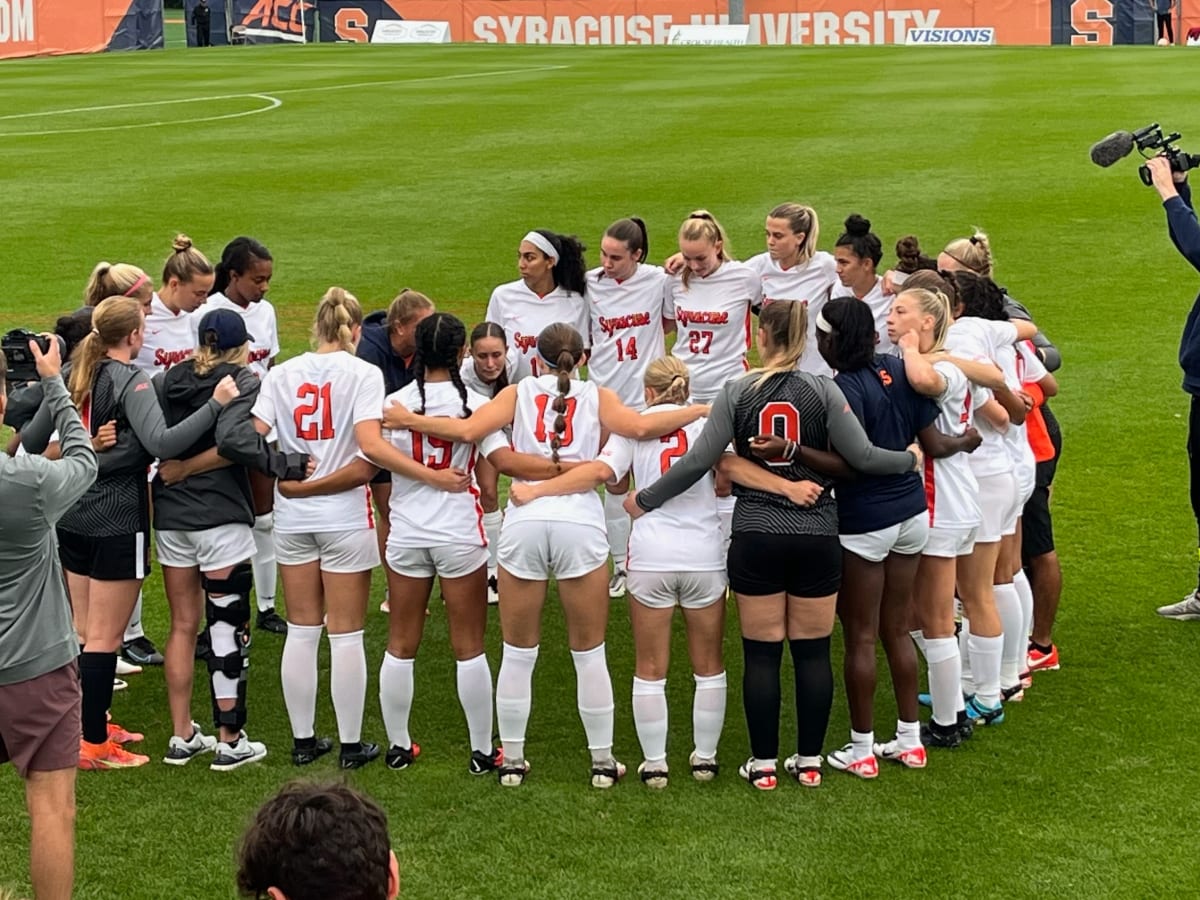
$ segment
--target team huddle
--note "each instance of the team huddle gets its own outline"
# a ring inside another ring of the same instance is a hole
[[[411,289],[371,316],[347,289],[329,288],[315,310],[311,351],[281,362],[275,310],[265,298],[274,267],[270,252],[248,237],[229,243],[215,267],[181,234],[157,290],[141,268],[103,263],[93,272],[85,308],[58,322],[72,352],[63,376],[100,458],[99,476],[56,527],[80,650],[83,769],[134,767],[150,760],[126,748],[142,737],[109,720],[108,710],[154,542],[172,618],[164,665],[174,731],[162,760],[178,766],[210,753],[212,770],[229,771],[264,758],[268,749],[246,732],[253,589],[260,629],[285,633],[280,675],[296,765],[308,765],[335,748],[317,726],[318,650],[327,635],[340,768],[359,768],[382,754],[362,733],[369,674],[363,639],[373,570],[385,566],[389,636],[377,681],[390,769],[407,769],[421,755],[411,725],[416,663],[435,577],[440,583],[470,746],[468,772],[519,787],[531,773],[525,747],[547,584],[553,577],[563,606],[594,787],[611,788],[627,770],[613,755],[614,693],[604,648],[611,601],[627,595],[635,650],[632,709],[643,758],[636,771],[650,789],[669,784],[667,676],[674,609],[682,609],[695,684],[689,772],[700,782],[716,778],[728,687],[722,653],[728,593],[735,595],[744,661],[742,692],[752,755],[738,771],[757,790],[775,789],[780,762],[781,667],[785,643],[795,666],[796,745],[781,767],[804,786],[819,786],[824,765],[865,778],[878,777],[880,759],[923,769],[929,748],[956,748],[980,726],[998,726],[1039,670],[1059,668],[1051,631],[1061,583],[1048,503],[1061,437],[1045,400],[1057,394],[1058,351],[995,282],[986,235],[952,241],[933,259],[910,236],[897,242],[897,263],[881,275],[882,243],[862,216],[850,216],[832,254],[818,250],[818,214],[788,202],[766,215],[766,252],[736,262],[720,222],[701,209],[682,222],[676,251],[660,267],[647,263],[648,235],[640,218],[618,219],[602,235],[599,266],[588,270],[577,238],[538,229],[519,242],[519,279],[495,288],[480,323],[465,323]],[[851,741],[825,753],[834,689],[830,644],[835,617],[842,622]],[[875,740],[876,641],[885,647],[899,712],[894,736]],[[51,404],[33,405],[18,423],[21,453],[58,453]],[[211,686],[213,735],[194,720],[191,699],[195,659],[205,660]],[[484,643],[489,604],[497,604],[503,644],[495,685]],[[274,609],[277,575],[286,601],[286,624]],[[926,658],[928,693],[920,693],[918,653]],[[500,509],[500,475],[510,478],[506,508]]]

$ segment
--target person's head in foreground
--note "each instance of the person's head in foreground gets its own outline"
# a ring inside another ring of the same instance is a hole
[[[399,895],[399,870],[397,858],[391,850],[386,813],[374,800],[345,784],[292,781],[259,808],[241,841],[238,853],[237,887],[243,896],[276,900],[392,900]]]

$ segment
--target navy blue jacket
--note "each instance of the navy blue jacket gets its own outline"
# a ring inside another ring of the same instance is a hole
[[[1163,204],[1167,214],[1170,237],[1179,251],[1191,265],[1200,272],[1200,225],[1191,203],[1190,186],[1186,182],[1176,185],[1180,196],[1167,199]],[[1200,295],[1198,295],[1186,320],[1180,344],[1179,361],[1184,372],[1183,389],[1190,394],[1200,396]]]
[[[380,369],[383,375],[386,393],[390,394],[405,386],[413,380],[413,374],[402,357],[395,353],[390,343],[385,310],[369,314],[364,320],[356,355]]]

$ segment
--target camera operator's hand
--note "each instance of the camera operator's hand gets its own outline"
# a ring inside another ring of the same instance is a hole
[[[47,352],[43,354],[36,341],[31,340],[29,344],[30,350],[35,360],[38,373],[42,378],[52,378],[60,375],[62,362],[58,340],[55,335],[43,335],[49,338],[49,346]]]
[[[1178,195],[1174,173],[1171,168],[1170,161],[1164,156],[1157,156],[1147,160],[1146,165],[1151,174],[1153,187],[1157,190],[1161,198],[1165,201]]]

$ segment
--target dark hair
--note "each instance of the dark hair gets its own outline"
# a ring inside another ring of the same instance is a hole
[[[271,886],[282,890],[290,900],[386,900],[389,885],[391,854],[387,815],[373,799],[343,783],[313,783],[296,780],[285,785],[259,808],[239,843],[236,881],[239,891],[246,896],[263,897]]]
[[[880,262],[883,254],[881,241],[871,230],[871,222],[858,214],[852,214],[844,221],[846,231],[837,239],[835,246],[849,246],[853,253],[861,259],[870,258],[877,267]]]
[[[424,414],[426,405],[425,378],[428,369],[448,369],[451,381],[457,389],[463,404],[463,419],[471,415],[466,388],[462,380],[459,365],[459,354],[466,344],[466,329],[462,321],[449,313],[435,312],[423,319],[417,326],[414,333],[415,349],[413,365],[414,378],[421,398],[420,414]]]
[[[915,235],[908,235],[898,240],[895,248],[898,261],[896,268],[899,272],[906,274],[912,274],[922,270],[937,270],[936,260],[922,253],[918,239]]]
[[[963,306],[962,316],[1004,321],[1009,318],[1004,306],[1004,293],[990,278],[965,270],[957,270],[951,274],[951,279],[955,284],[958,302]],[[954,298],[950,298],[954,309]]]
[[[854,371],[871,365],[876,351],[877,333],[873,314],[868,304],[854,297],[839,297],[829,301],[822,307],[821,314],[833,329],[825,337],[831,349],[829,361],[831,367],[843,372]]]
[[[922,269],[910,275],[904,282],[902,290],[920,289],[944,293],[949,300],[953,311],[961,302],[957,286],[950,271],[938,271]]]
[[[508,344],[506,333],[502,326],[494,322],[486,321],[475,326],[468,339],[471,349],[478,340],[489,338],[498,337],[507,348]],[[502,367],[499,375],[492,385],[492,396],[494,397],[509,384],[507,365],[507,360],[506,365]]]
[[[559,259],[553,264],[552,275],[555,285],[582,295],[586,294],[586,263],[584,257],[585,247],[576,236],[560,234],[546,229],[535,229],[536,232],[548,240],[558,253]]]
[[[58,318],[54,328],[54,333],[63,338],[67,348],[62,359],[69,359],[75,348],[92,330],[92,321],[93,307],[83,307],[75,312]]]
[[[256,260],[269,261],[274,259],[264,245],[249,237],[239,236],[229,243],[222,252],[221,260],[216,264],[213,292],[223,293],[228,286],[231,273],[235,272],[241,274],[248,270]]]
[[[539,333],[537,344],[538,353],[556,368],[558,393],[551,408],[558,414],[553,425],[553,436],[550,442],[552,454],[551,459],[556,465],[559,461],[559,450],[562,445],[562,435],[566,428],[565,414],[568,408],[568,397],[570,389],[571,373],[583,358],[584,349],[582,337],[573,327],[564,323],[555,323],[548,326]]]
[[[604,235],[623,242],[632,255],[641,252],[638,262],[645,262],[648,252],[648,235],[645,223],[640,217],[627,217],[618,220],[609,226]]]

